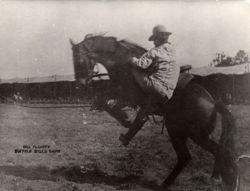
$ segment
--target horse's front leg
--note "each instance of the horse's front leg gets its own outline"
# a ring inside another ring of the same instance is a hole
[[[220,177],[220,172],[219,168],[220,170],[219,161],[217,160],[215,160],[214,166],[211,178],[215,179],[219,179]]]
[[[117,105],[117,103],[113,105],[112,105],[108,103],[107,104],[108,100],[104,105],[103,108],[106,112],[117,120],[122,126],[126,128],[130,128],[132,125],[132,121],[129,120],[129,118],[128,114],[124,111],[122,110],[123,106],[122,105],[118,103]]]
[[[131,126],[125,135],[123,134],[120,135],[119,139],[125,147],[126,146],[127,146],[132,139],[143,126],[148,119],[148,117],[145,112],[141,108],[138,112],[136,117],[134,121],[131,125]]]

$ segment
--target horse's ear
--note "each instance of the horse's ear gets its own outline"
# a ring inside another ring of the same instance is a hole
[[[75,44],[72,39],[69,39],[72,46],[76,45]]]

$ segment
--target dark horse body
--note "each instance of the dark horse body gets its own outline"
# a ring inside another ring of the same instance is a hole
[[[216,162],[215,164],[228,190],[232,191],[236,189],[237,175],[237,168],[234,162],[234,144],[233,140],[234,128],[234,121],[231,114],[222,103],[216,103],[207,91],[193,80],[183,88],[176,90],[172,99],[165,105],[160,107],[155,113],[166,117],[166,126],[174,148],[178,157],[178,161],[172,172],[162,184],[161,189],[165,189],[168,185],[172,184],[178,175],[191,159],[191,156],[187,147],[186,142],[189,137],[197,144],[214,155]],[[75,70],[76,72],[76,79],[79,80],[82,78],[90,77],[93,67],[89,59],[94,56],[96,60],[102,63],[107,69],[110,75],[112,86],[121,92],[118,97],[130,106],[134,107],[138,106],[140,108],[136,117],[131,127],[128,131],[126,135],[131,138],[139,131],[146,121],[140,118],[140,114],[144,112],[145,100],[146,96],[136,83],[132,75],[130,66],[127,60],[133,56],[140,57],[146,50],[134,44],[124,41],[118,41],[112,37],[95,36],[88,38],[76,45],[72,43]],[[222,115],[222,132],[220,144],[213,141],[208,137],[215,127],[218,112]],[[105,110],[115,117],[116,117],[108,107],[105,107]]]

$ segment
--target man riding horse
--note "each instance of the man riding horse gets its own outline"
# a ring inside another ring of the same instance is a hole
[[[167,31],[163,25],[158,25],[153,28],[153,34],[149,37],[149,41],[153,41],[155,46],[139,58],[133,57],[130,62],[133,67],[132,72],[137,82],[142,89],[148,97],[144,107],[139,114],[142,121],[146,121],[148,115],[154,113],[159,107],[161,105],[167,102],[171,98],[176,87],[179,76],[180,70],[179,64],[175,62],[174,57],[174,52],[169,41],[169,37],[172,33]],[[129,130],[126,135],[121,134],[120,138],[119,138],[123,145],[127,145],[134,136],[135,136],[136,132],[132,133],[135,130],[133,125]]]
[[[95,36],[86,39],[78,44],[72,43],[73,56],[77,82],[85,77],[90,78],[93,72],[94,65],[91,61],[93,54],[96,61],[102,63],[109,73],[111,83],[117,95],[111,95],[110,99],[124,100],[119,103],[109,108],[109,104],[104,105],[104,110],[114,117],[123,125],[130,128],[127,133],[119,138],[124,146],[128,145],[130,141],[143,126],[146,121],[149,114],[158,114],[164,116],[167,123],[166,127],[172,144],[177,156],[178,161],[169,175],[161,184],[160,189],[164,190],[171,185],[180,173],[187,165],[191,158],[189,150],[187,146],[187,139],[191,139],[197,144],[214,155],[215,159],[215,166],[222,178],[229,191],[233,191],[237,184],[237,167],[235,163],[234,135],[235,125],[233,116],[223,103],[214,100],[207,90],[189,77],[185,81],[184,85],[180,82],[183,75],[178,76],[180,68],[174,61],[168,38],[171,33],[166,30],[164,26],[156,26],[153,31],[153,36],[148,40],[153,40],[156,47],[148,51],[132,43],[125,41],[118,41],[113,37]],[[130,124],[122,123],[120,119],[124,119],[120,111],[121,106],[126,106],[139,108],[135,120]],[[220,143],[215,142],[208,137],[217,125],[217,113],[221,114],[221,124],[222,130]],[[132,64],[127,64],[129,59]],[[140,57],[139,59],[131,57]]]

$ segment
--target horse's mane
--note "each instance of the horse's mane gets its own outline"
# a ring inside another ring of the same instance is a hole
[[[137,44],[127,40],[124,39],[117,42],[121,44],[120,45],[126,48],[127,49],[131,50],[132,52],[136,52],[134,51],[138,52],[143,53],[147,51],[146,49]]]
[[[144,48],[136,43],[130,41],[126,39],[121,40],[117,40],[117,38],[112,36],[106,36],[105,33],[101,33],[103,34],[89,34],[85,35],[85,37],[80,43],[76,44],[79,45],[83,44],[86,39],[97,38],[103,38],[112,39],[116,41],[119,45],[127,50],[129,51],[127,52],[132,52],[136,54],[137,55],[141,55],[147,51],[148,50]]]
[[[105,33],[98,34],[90,33],[88,34],[86,34],[83,40],[76,44],[77,45],[82,45],[80,44],[84,43],[85,40],[91,38],[105,37]],[[115,38],[114,36],[113,38]]]

